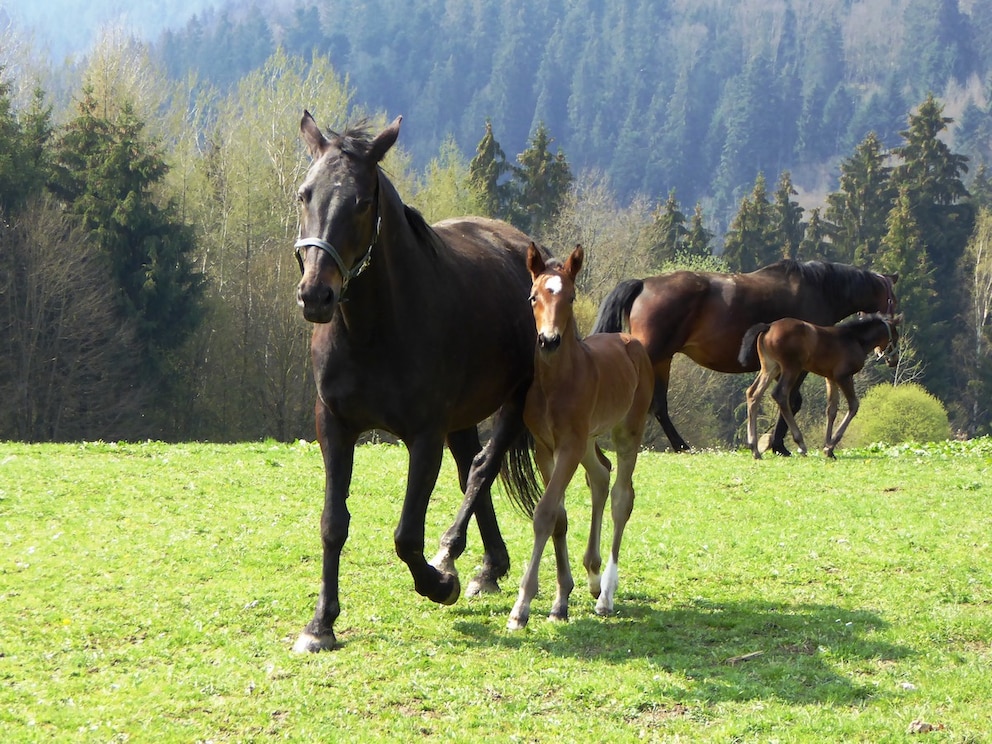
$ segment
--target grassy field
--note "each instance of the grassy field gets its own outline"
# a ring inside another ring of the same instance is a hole
[[[0,742],[492,741],[849,742],[981,742],[992,733],[992,440],[934,446],[841,450],[835,463],[818,456],[753,461],[748,453],[644,454],[635,475],[638,497],[621,556],[616,616],[597,618],[579,565],[588,522],[588,500],[578,477],[570,492],[571,555],[577,581],[569,624],[548,623],[554,564],[548,549],[529,628],[513,634],[504,629],[531,539],[530,524],[497,495],[497,508],[515,565],[501,593],[438,608],[415,594],[408,572],[393,553],[392,538],[405,476],[405,449],[387,445],[365,445],[358,453],[351,501],[352,527],[342,566],[342,614],[336,629],[342,647],[332,653],[298,656],[289,647],[313,612],[320,560],[318,530],[323,485],[319,452],[314,444],[172,445],[148,444],[0,445]],[[460,497],[449,459],[428,515],[428,553],[450,521]],[[474,525],[460,571],[469,577],[480,550]]]

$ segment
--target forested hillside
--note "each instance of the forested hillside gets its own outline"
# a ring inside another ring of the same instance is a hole
[[[688,267],[745,272],[782,258],[838,261],[900,276],[895,290],[905,315],[902,362],[893,379],[869,368],[859,384],[921,382],[946,405],[955,428],[968,436],[992,430],[992,209],[990,93],[992,0],[593,2],[495,0],[402,3],[392,0],[283,4],[260,0],[260,5],[231,4],[140,39],[110,28],[80,60],[37,66],[27,37],[0,31],[0,438],[43,439],[139,437],[217,439],[309,436],[313,388],[306,352],[308,331],[293,302],[297,269],[290,250],[298,226],[293,195],[307,162],[297,129],[303,107],[332,129],[367,118],[373,128],[402,113],[401,136],[384,165],[404,199],[432,222],[458,213],[486,214],[509,220],[561,253],[580,241],[586,248],[580,311],[586,318],[617,280]],[[708,374],[686,363],[673,374],[671,409],[694,445],[739,442],[744,377]]]
[[[942,98],[961,125],[953,134],[959,152],[987,157],[989,144],[979,121],[987,112],[986,87],[992,67],[992,0],[795,0],[772,2],[765,0],[574,0],[476,0],[469,2],[370,0],[359,3],[330,0],[262,13],[227,11],[197,17],[182,29],[168,30],[154,47],[173,78],[195,69],[205,81],[228,85],[264,59],[278,43],[295,54],[325,53],[370,108],[406,116],[405,143],[422,165],[451,133],[462,151],[471,154],[489,118],[497,138],[509,154],[523,151],[530,133],[543,121],[576,170],[602,168],[621,199],[639,192],[658,199],[674,188],[683,204],[703,200],[716,227],[725,227],[742,193],[761,170],[771,177],[788,168],[800,190],[821,193],[836,185],[836,159],[849,153],[872,130],[886,147],[896,145],[908,113],[931,92]]]

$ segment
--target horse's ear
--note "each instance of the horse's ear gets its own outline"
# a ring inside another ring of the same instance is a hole
[[[577,276],[582,267],[584,256],[584,251],[581,244],[577,244],[575,248],[566,261],[564,268],[565,273],[569,275],[574,284]]]
[[[897,272],[895,273],[886,275],[890,282],[894,285],[896,284],[899,278],[899,273]]]
[[[535,279],[543,273],[544,273],[546,265],[544,259],[534,242],[530,242],[527,251],[527,267],[533,279]]]
[[[301,134],[311,156],[314,158],[318,157],[323,148],[327,144],[327,140],[323,135],[312,116],[308,110],[304,110],[300,125]]]
[[[374,139],[368,152],[374,163],[380,162],[385,156],[388,151],[395,143],[398,138],[402,116],[397,116],[391,124],[378,135]]]

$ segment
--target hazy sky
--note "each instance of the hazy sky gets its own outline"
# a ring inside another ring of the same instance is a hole
[[[32,38],[34,47],[43,52],[47,51],[54,61],[59,62],[67,55],[85,53],[98,38],[102,27],[118,27],[143,39],[154,39],[166,28],[182,27],[190,17],[206,8],[221,4],[216,0],[111,0],[0,0],[0,32],[10,20],[12,30],[20,36]]]

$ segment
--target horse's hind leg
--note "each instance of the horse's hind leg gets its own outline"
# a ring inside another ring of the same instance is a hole
[[[777,454],[784,456],[790,456],[790,452],[785,446],[784,442],[786,431],[792,428],[787,418],[783,415],[778,418],[773,434],[770,449]],[[794,416],[802,408],[803,398],[801,392],[801,387],[808,374],[804,369],[799,375],[789,396],[789,409],[794,421]]]
[[[659,363],[654,366],[656,378],[654,392],[651,409],[670,442],[673,452],[686,452],[692,449],[677,431],[670,417],[668,406],[668,391],[672,359],[670,358]]]
[[[755,379],[746,392],[747,412],[747,442],[755,459],[761,458],[757,434],[757,410],[761,399],[770,383],[774,378],[770,372],[762,370]]]
[[[779,407],[781,416],[786,422],[797,445],[800,454],[805,455],[807,451],[803,435],[796,422],[790,405],[791,391],[794,385],[798,384],[796,377],[788,374],[783,370],[778,382],[773,389],[772,395]]]
[[[834,434],[830,436],[830,429],[828,425],[828,438],[824,450],[827,457],[834,458],[834,449],[840,441],[850,422],[856,414],[859,408],[859,403],[854,389],[853,376],[846,376],[834,382],[836,386],[832,393],[832,400],[836,402],[834,406],[836,414],[837,386],[844,393],[848,407],[848,411]],[[831,384],[828,380],[828,391]]]
[[[600,573],[602,565],[600,550],[601,535],[605,505],[609,494],[610,464],[594,441],[590,440],[581,464],[586,472],[586,481],[591,493],[591,517],[589,537],[583,560],[590,592],[594,598],[599,598],[601,593],[601,578]]]
[[[643,425],[638,429],[635,420],[633,428],[623,425],[614,430],[613,435],[614,444],[617,450],[617,470],[616,477],[611,493],[611,513],[613,524],[613,535],[610,554],[602,580],[602,590],[597,602],[596,611],[598,615],[607,615],[613,612],[615,595],[618,585],[618,570],[619,554],[624,531],[633,509],[634,493],[632,478],[643,433]]]

